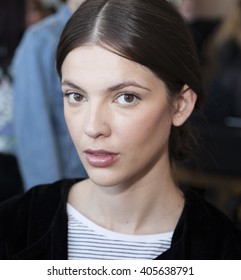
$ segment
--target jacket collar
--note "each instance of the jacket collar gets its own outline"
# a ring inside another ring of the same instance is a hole
[[[170,259],[205,259],[236,258],[241,255],[240,248],[240,233],[236,232],[231,225],[219,212],[209,205],[208,205],[197,195],[192,191],[187,189],[184,193],[185,197],[185,203],[183,211],[174,232],[171,248],[155,259]],[[49,259],[64,260],[68,259],[67,242],[67,230],[68,221],[66,207],[69,190],[78,180],[63,180],[48,186],[41,187],[37,187],[31,190],[28,209],[29,216],[28,220],[26,245],[23,246],[24,249],[13,256],[14,259],[34,259],[43,260]],[[221,240],[227,245],[225,250],[220,244]]]

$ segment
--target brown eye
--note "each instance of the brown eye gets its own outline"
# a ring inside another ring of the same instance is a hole
[[[125,102],[130,103],[134,101],[135,100],[135,96],[132,94],[125,94],[124,97]]]
[[[130,93],[125,93],[121,95],[114,101],[124,106],[127,106],[134,105],[141,99],[139,98],[134,94]]]
[[[67,98],[69,104],[77,104],[83,102],[85,98],[84,96],[78,93],[72,92],[71,93],[67,93],[65,94],[65,98]]]
[[[81,102],[83,100],[83,96],[77,93],[73,93],[73,99],[77,102]]]

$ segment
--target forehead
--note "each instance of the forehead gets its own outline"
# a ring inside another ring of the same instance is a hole
[[[81,82],[86,83],[91,83],[99,81],[105,82],[112,81],[113,83],[128,79],[134,80],[137,82],[152,82],[162,83],[162,81],[158,78],[147,68],[135,62],[129,60],[121,56],[101,47],[97,46],[83,46],[75,49],[70,52],[66,57],[63,63],[62,68],[62,79],[69,79],[77,81],[77,80],[81,79]]]

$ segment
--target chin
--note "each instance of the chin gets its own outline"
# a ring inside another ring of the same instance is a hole
[[[99,186],[108,187],[112,187],[116,186],[121,185],[124,180],[123,179],[120,173],[116,174],[116,172],[113,172],[109,170],[105,170],[101,169],[103,170],[92,171],[94,170],[89,171],[89,169],[87,172],[90,180],[95,184]]]

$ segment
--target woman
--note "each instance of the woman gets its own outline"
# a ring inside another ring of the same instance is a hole
[[[199,259],[229,259],[241,258],[240,234],[227,218],[207,204],[193,192],[180,190],[172,175],[172,167],[185,156],[187,141],[191,137],[187,132],[187,121],[194,108],[198,109],[201,103],[202,95],[198,60],[189,34],[182,19],[176,11],[168,2],[160,0],[128,0],[124,1],[110,0],[93,0],[86,2],[79,8],[66,25],[59,43],[57,54],[57,68],[61,78],[64,100],[64,113],[70,133],[79,155],[89,175],[89,179],[64,180],[53,184],[34,188],[22,197],[2,205],[0,211],[2,228],[0,252],[3,258],[32,259]]]

